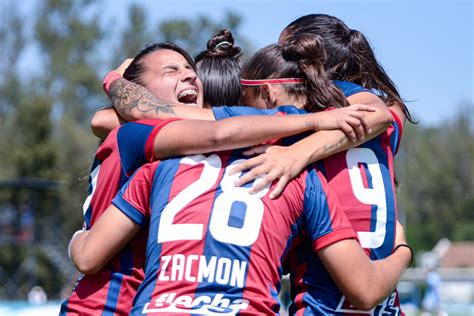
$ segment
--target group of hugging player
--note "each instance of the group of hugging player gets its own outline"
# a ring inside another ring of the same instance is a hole
[[[150,45],[104,78],[103,86],[114,106],[96,112],[91,122],[94,133],[102,139],[91,168],[89,194],[84,203],[84,228],[73,235],[69,247],[71,260],[81,274],[71,294],[62,304],[60,315],[276,315],[280,311],[279,292],[282,275],[289,274],[291,286],[290,315],[342,315],[366,313],[374,315],[403,315],[395,285],[411,262],[413,254],[405,239],[403,227],[397,221],[394,157],[398,150],[405,120],[412,120],[394,84],[377,61],[367,40],[359,31],[348,28],[340,19],[322,14],[311,14],[294,20],[282,31],[278,42],[261,49],[242,64],[239,48],[229,30],[222,30],[208,41],[207,49],[192,59],[184,49],[171,42]]]

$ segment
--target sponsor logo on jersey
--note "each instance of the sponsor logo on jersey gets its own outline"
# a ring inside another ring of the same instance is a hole
[[[245,299],[235,299],[226,297],[222,294],[218,294],[214,296],[200,295],[202,296],[194,297],[191,295],[184,295],[178,296],[177,293],[166,293],[159,296],[151,303],[146,303],[142,312],[143,314],[154,313],[183,313],[199,315],[234,315],[243,310],[247,309],[249,305],[249,301]]]
[[[159,273],[158,280],[163,282],[176,281],[201,282],[216,283],[233,287],[243,288],[245,284],[245,279],[248,262],[244,261],[222,257],[212,256],[208,258],[202,255],[190,255],[186,256],[182,254],[169,255],[161,256],[161,268]]]
[[[340,301],[338,307],[336,308],[336,312],[354,314],[374,315],[386,316],[390,315],[392,316],[401,315],[401,311],[399,306],[398,293],[399,292],[395,291],[381,303],[373,309],[369,311],[358,310],[343,296]]]

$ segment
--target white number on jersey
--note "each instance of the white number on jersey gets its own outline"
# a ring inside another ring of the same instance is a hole
[[[362,203],[376,206],[376,218],[375,231],[371,232],[367,232],[359,231],[358,234],[362,248],[379,248],[383,243],[385,238],[386,232],[387,210],[385,188],[383,180],[382,174],[378,160],[374,152],[368,148],[352,148],[347,151],[346,160],[349,172],[353,192],[356,198]],[[368,188],[364,187],[362,175],[358,166],[362,163],[366,164],[369,172],[372,178],[372,188]]]
[[[230,176],[229,171],[233,166],[242,162],[244,160],[238,160],[227,166],[220,184],[223,192],[215,200],[209,224],[209,231],[216,240],[241,246],[247,246],[255,242],[259,234],[264,208],[261,198],[269,191],[269,185],[258,194],[252,195],[248,194],[249,188],[241,187],[235,187],[233,183],[241,174]],[[203,224],[194,223],[178,224],[173,223],[176,215],[192,201],[210,189],[216,184],[222,164],[219,156],[213,154],[208,157],[202,155],[198,155],[182,158],[180,163],[191,165],[203,164],[204,168],[199,179],[184,189],[171,200],[162,212],[158,232],[158,243],[180,240],[201,240],[203,236]],[[234,202],[240,202],[245,204],[247,210],[241,228],[229,226],[229,222]]]

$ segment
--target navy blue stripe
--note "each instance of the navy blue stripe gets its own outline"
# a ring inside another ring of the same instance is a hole
[[[152,212],[150,220],[146,254],[147,262],[145,269],[145,278],[139,288],[136,296],[134,300],[134,304],[137,308],[137,310],[141,310],[145,304],[151,301],[151,297],[155,287],[157,274],[160,267],[160,258],[162,251],[162,245],[157,242],[158,230],[161,212],[158,211],[163,209],[168,203],[170,193],[173,181],[179,166],[180,157],[175,159],[169,159],[161,162],[155,170],[149,204],[151,210],[158,210]]]
[[[116,310],[119,295],[123,277],[123,275],[124,274],[115,272],[111,274],[111,279],[109,283],[109,287],[106,301],[104,310],[102,314],[104,316],[113,316]]]

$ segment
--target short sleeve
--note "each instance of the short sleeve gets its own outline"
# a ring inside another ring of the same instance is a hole
[[[339,201],[334,193],[333,194],[325,179],[317,173],[315,169],[308,171],[306,182],[305,199],[304,197],[306,228],[308,236],[312,241],[314,251],[317,251],[329,245],[341,240],[353,238],[357,238],[356,234],[349,222],[343,211]]]
[[[146,163],[153,161],[153,151],[154,139],[161,129],[168,124],[177,120],[177,118],[163,120],[157,119],[142,120],[133,122],[129,122],[120,127],[117,134],[117,144],[122,167],[126,175],[131,175],[137,168]]]
[[[147,223],[147,220],[150,216],[150,205],[149,203],[152,184],[156,168],[159,162],[156,162],[151,164],[147,164],[138,169],[122,187],[115,197],[112,202],[115,206],[127,216],[139,225],[143,225]]]

